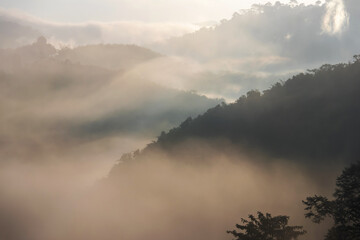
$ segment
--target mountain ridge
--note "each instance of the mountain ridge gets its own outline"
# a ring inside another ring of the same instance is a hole
[[[121,160],[142,159],[152,152],[161,151],[168,155],[177,154],[179,146],[188,141],[197,140],[211,142],[210,146],[221,150],[227,144],[220,144],[223,139],[239,147],[240,151],[266,154],[272,158],[289,159],[309,164],[317,163],[320,165],[355,161],[360,152],[359,147],[360,131],[358,123],[360,122],[360,109],[358,105],[360,101],[360,56],[356,55],[352,62],[332,65],[326,64],[317,69],[296,75],[282,83],[277,83],[263,93],[253,90],[242,96],[236,102],[229,104],[222,103],[193,119],[189,118],[168,132],[162,132],[158,139],[141,151],[136,151],[134,155],[125,154]],[[195,150],[200,156],[194,156],[194,159],[201,159],[204,154]],[[115,172],[120,165],[118,163],[111,172]],[[191,153],[192,144],[186,145]]]

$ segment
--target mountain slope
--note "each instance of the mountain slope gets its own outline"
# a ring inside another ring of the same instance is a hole
[[[261,93],[257,91],[252,91],[241,97],[233,104],[222,104],[210,109],[205,113],[194,119],[189,118],[178,127],[171,130],[167,133],[163,132],[156,142],[149,144],[139,156],[144,156],[153,150],[161,150],[171,155],[186,141],[194,139],[215,142],[220,139],[225,139],[239,147],[243,151],[260,152],[276,158],[288,158],[311,162],[315,160],[321,162],[331,162],[341,159],[347,162],[356,160],[360,153],[360,130],[359,126],[360,118],[360,58],[355,55],[355,60],[349,64],[324,65],[318,69],[297,75],[283,83],[277,83],[272,88]],[[193,152],[191,145],[186,150]],[[215,144],[220,150],[224,146]]]

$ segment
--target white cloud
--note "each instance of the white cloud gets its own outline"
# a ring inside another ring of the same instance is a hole
[[[349,17],[347,12],[345,8],[344,2],[341,0],[332,0],[326,3],[326,12],[324,16],[323,21],[322,27],[323,31],[329,34],[335,34],[340,33],[348,26],[349,22]]]

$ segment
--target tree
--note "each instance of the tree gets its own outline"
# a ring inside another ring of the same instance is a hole
[[[306,206],[305,210],[308,212],[304,215],[311,219],[313,222],[318,223],[322,222],[327,217],[334,219],[334,226],[330,228],[325,238],[327,240],[356,240],[360,239],[360,161],[343,170],[341,175],[337,178],[335,191],[333,195],[334,200],[330,200],[326,197],[320,196],[309,197],[303,202]]]
[[[302,226],[288,226],[289,216],[277,216],[273,217],[268,213],[264,214],[260,212],[257,213],[257,219],[254,215],[249,215],[249,220],[243,219],[242,217],[241,221],[244,225],[236,224],[236,228],[240,229],[240,231],[233,230],[231,231],[227,231],[227,233],[232,234],[235,238],[235,240],[291,240],[296,239],[300,236],[306,233]]]

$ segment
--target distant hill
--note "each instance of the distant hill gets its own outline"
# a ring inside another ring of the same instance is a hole
[[[0,49],[0,60],[4,59],[5,60],[0,62],[0,69],[7,71],[14,69],[9,65],[13,64],[17,69],[19,66],[25,66],[30,63],[43,60],[49,58],[53,61],[61,62],[65,62],[73,64],[98,68],[114,72],[123,72],[128,71],[137,65],[161,56],[161,55],[148,49],[134,45],[108,44],[80,46],[72,49],[66,48],[59,50],[47,42],[47,39],[41,36],[34,43],[11,49]]]
[[[124,71],[138,64],[161,56],[161,55],[148,49],[133,45],[110,44],[106,45],[100,44],[98,45],[90,45],[77,47],[73,49],[67,48],[60,50],[56,58],[60,60],[66,60],[70,61],[74,63],[79,63],[83,65],[96,66],[112,70]]]
[[[85,61],[87,54],[89,61],[80,63],[67,60],[59,59],[56,49],[41,36],[35,43],[14,49],[0,49],[0,106],[1,124],[8,127],[0,129],[0,150],[7,149],[7,154],[16,156],[26,151],[38,153],[46,149],[47,143],[63,153],[72,148],[76,148],[77,144],[117,138],[127,139],[132,138],[142,141],[153,139],[162,129],[170,129],[180,123],[189,116],[196,116],[210,107],[216,106],[221,100],[208,98],[197,94],[161,86],[151,81],[138,69],[136,65],[159,55],[148,50],[134,46],[89,46],[68,50],[69,55],[81,52],[76,56]],[[105,67],[112,62],[114,66],[122,68],[122,72]],[[20,158],[29,158],[26,153]],[[39,147],[38,151],[32,150]],[[100,60],[96,60],[98,54]]]
[[[348,162],[357,160],[360,153],[360,104],[360,57],[356,55],[354,61],[346,64],[324,65],[318,69],[312,70],[295,76],[283,83],[278,83],[262,93],[255,90],[248,92],[246,96],[241,96],[235,103],[219,105],[210,109],[205,113],[193,119],[189,118],[176,128],[160,135],[156,141],[148,145],[138,156],[144,156],[152,150],[161,150],[171,155],[183,143],[192,139],[217,142],[215,141],[224,139],[239,147],[244,151],[262,153],[272,157],[279,158],[301,159],[303,161],[335,162],[341,159]],[[190,146],[186,151],[193,152],[196,147],[192,150]]]

